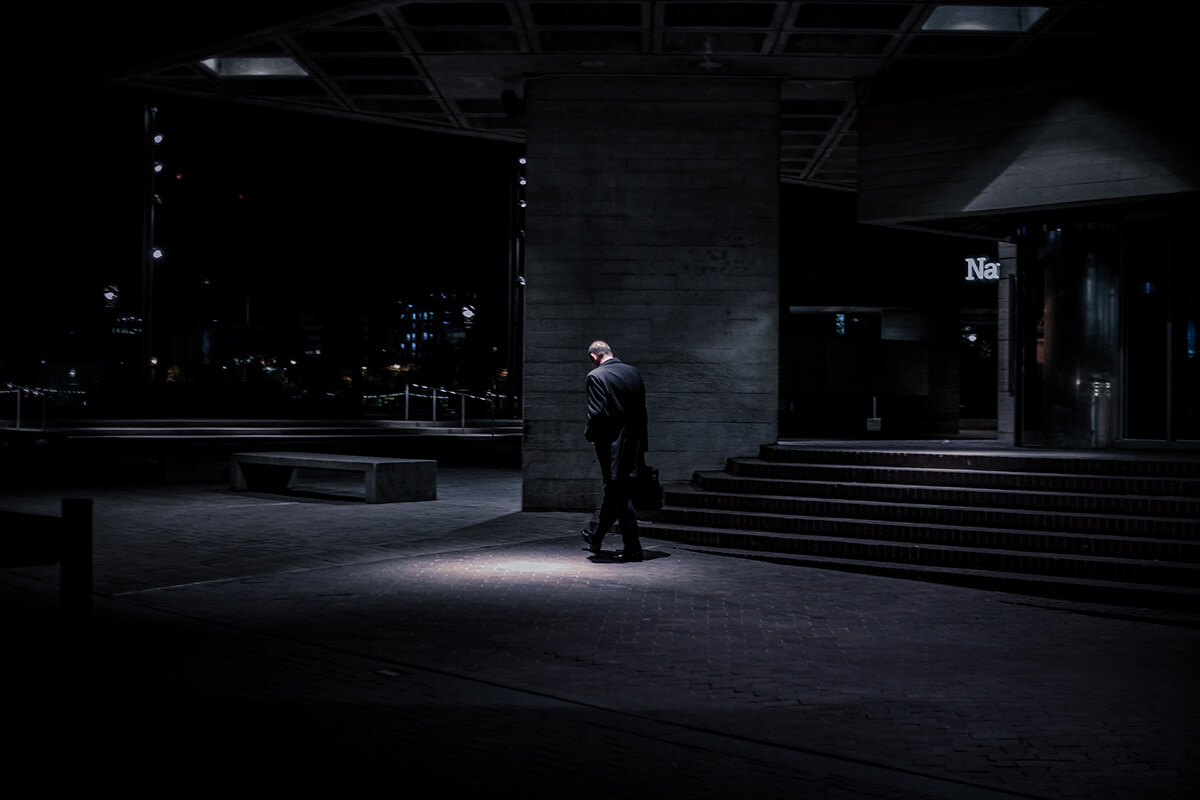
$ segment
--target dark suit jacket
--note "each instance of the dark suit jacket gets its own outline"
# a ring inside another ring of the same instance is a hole
[[[639,370],[613,357],[589,372],[586,379],[588,412],[585,438],[594,444],[605,480],[624,479],[636,476],[643,463],[648,446],[648,432],[644,385]]]

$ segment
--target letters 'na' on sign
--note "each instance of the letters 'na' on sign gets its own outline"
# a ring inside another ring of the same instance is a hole
[[[974,258],[968,257],[965,259],[967,268],[966,276],[966,280],[971,281],[977,280],[994,281],[999,280],[999,262],[989,262],[986,257],[980,257]]]

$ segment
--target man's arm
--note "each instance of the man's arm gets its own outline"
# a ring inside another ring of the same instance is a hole
[[[589,374],[586,381],[587,393],[587,424],[585,430],[585,439],[589,442],[595,442],[597,438],[596,434],[599,429],[606,424],[608,418],[607,395],[603,384],[594,374]]]

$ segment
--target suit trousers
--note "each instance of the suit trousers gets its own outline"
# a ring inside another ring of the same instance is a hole
[[[619,522],[625,553],[630,555],[642,553],[638,530],[638,525],[636,513],[631,497],[632,485],[630,480],[609,479],[604,482],[604,495],[597,526],[592,537],[597,551],[604,536],[615,522]]]

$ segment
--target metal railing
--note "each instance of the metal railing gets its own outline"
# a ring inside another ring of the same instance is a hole
[[[451,422],[457,411],[460,430],[465,431],[470,417],[471,404],[480,411],[475,419],[487,419],[494,434],[497,408],[507,397],[491,392],[480,394],[408,383],[402,392],[367,395],[362,397],[364,408],[373,402],[382,410],[391,411],[393,416],[409,421]],[[86,392],[14,385],[10,383],[0,387],[0,410],[0,427],[7,427],[6,420],[12,420],[14,430],[47,430],[51,396],[86,396]],[[40,417],[40,425],[30,426],[30,400],[36,404],[36,412]],[[10,396],[15,398],[15,407],[9,407],[5,400]]]
[[[23,399],[40,399],[40,430],[47,430],[48,404],[50,396],[54,394],[71,395],[83,395],[83,392],[64,391],[6,384],[4,388],[0,388],[0,396],[15,396],[14,429],[19,431],[23,429],[23,415],[25,409],[23,405]],[[36,428],[26,427],[24,429],[33,430]]]
[[[408,383],[402,392],[368,395],[363,396],[364,404],[374,402],[381,408],[393,407],[399,416],[402,403],[402,418],[406,421],[417,419],[438,423],[440,414],[447,423],[453,414],[454,405],[458,405],[459,429],[465,431],[469,417],[468,401],[486,404],[486,414],[494,434],[496,422],[496,407],[503,396],[490,392],[480,395],[468,392]],[[428,414],[420,411],[425,405],[428,400]]]

